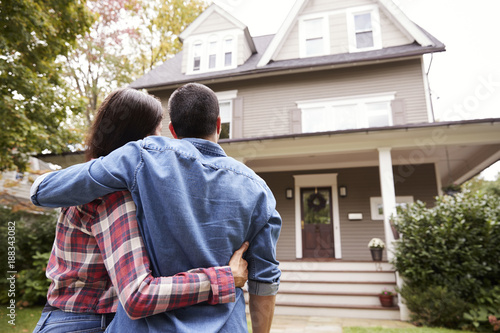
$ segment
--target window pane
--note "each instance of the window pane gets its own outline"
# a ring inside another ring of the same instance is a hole
[[[355,30],[356,32],[365,31],[371,31],[372,29],[371,15],[370,13],[367,13],[363,14],[355,15],[354,19],[355,23]]]
[[[308,56],[319,55],[324,53],[323,50],[323,38],[320,38],[316,39],[306,40],[306,55]]]
[[[305,31],[304,29],[305,34],[305,38],[308,39],[318,37],[322,37],[323,35],[323,18],[316,18],[318,19],[306,20],[304,21]]]
[[[388,102],[381,102],[377,103],[370,103],[366,104],[367,115],[368,119],[368,127],[381,127],[390,126],[390,119],[389,115],[391,111],[390,106]]]
[[[334,130],[340,130],[353,129],[357,128],[356,113],[356,105],[347,105],[343,106],[337,106],[333,108],[335,126]]]
[[[201,44],[195,44],[193,48],[193,70],[195,70],[195,71],[200,69],[201,55]]]
[[[227,66],[231,66],[232,64],[232,52],[226,52],[225,55],[225,64],[223,65]]]
[[[327,122],[325,113],[326,109],[323,107],[319,107],[317,108],[310,108],[302,110],[302,132],[306,133],[319,132],[326,131]]]
[[[221,123],[221,128],[220,139],[229,139],[230,137],[230,123]]]
[[[364,32],[362,33],[356,33],[356,45],[358,49],[363,48],[374,47],[373,34],[372,32]]]
[[[194,59],[193,70],[199,70],[200,68],[200,57],[195,57]]]
[[[209,57],[209,68],[215,68],[216,66],[216,56],[215,54],[211,54]]]
[[[226,51],[231,51],[232,49],[232,39],[226,39],[224,45],[225,52]]]

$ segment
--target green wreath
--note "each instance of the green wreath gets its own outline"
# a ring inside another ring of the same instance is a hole
[[[326,200],[322,194],[320,193],[314,193],[309,196],[307,200],[307,204],[309,208],[316,212],[320,211],[326,207]]]

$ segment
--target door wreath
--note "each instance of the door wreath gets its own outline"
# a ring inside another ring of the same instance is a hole
[[[314,193],[309,196],[307,200],[307,204],[309,208],[316,212],[320,211],[326,207],[326,200],[324,196],[320,193]]]

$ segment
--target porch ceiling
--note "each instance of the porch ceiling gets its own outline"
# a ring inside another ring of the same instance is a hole
[[[434,124],[427,126],[399,128],[390,128],[379,130],[351,131],[302,136],[288,136],[280,138],[265,138],[245,141],[221,143],[227,154],[244,162],[256,172],[274,172],[281,171],[344,168],[371,166],[379,166],[378,148],[391,147],[393,165],[414,165],[430,163],[435,164],[441,183],[446,185],[452,182],[460,183],[472,177],[500,159],[500,122],[496,119],[482,122]]]

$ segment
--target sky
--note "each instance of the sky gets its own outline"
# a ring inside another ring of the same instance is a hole
[[[488,118],[500,118],[500,46],[498,34],[500,30],[497,23],[500,6],[500,0],[392,0],[410,19],[446,45],[446,51],[425,57],[425,67],[429,72],[429,83],[435,119],[439,121],[453,121]],[[275,34],[290,10],[295,0],[213,0],[219,5],[248,26],[251,36]],[[482,173],[483,178],[492,180],[500,170],[500,161]]]

